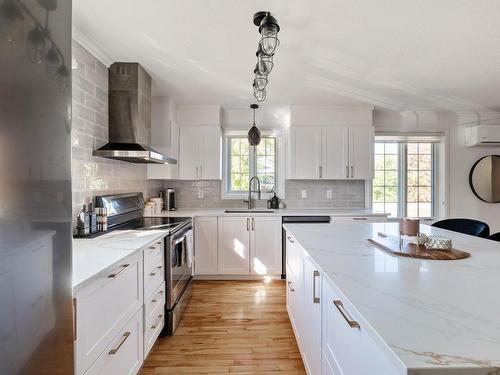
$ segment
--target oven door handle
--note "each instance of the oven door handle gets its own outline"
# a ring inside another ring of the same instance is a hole
[[[186,235],[183,235],[183,236],[177,239],[173,240],[172,241],[172,245],[176,245],[182,242],[186,239]]]

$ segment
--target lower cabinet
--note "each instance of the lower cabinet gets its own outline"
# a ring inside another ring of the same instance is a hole
[[[282,244],[281,217],[257,217],[222,216],[218,217],[198,217],[195,222],[195,275],[277,275],[282,273]]]
[[[141,308],[119,331],[110,344],[88,370],[84,375],[132,375],[138,372],[143,362],[143,312]]]

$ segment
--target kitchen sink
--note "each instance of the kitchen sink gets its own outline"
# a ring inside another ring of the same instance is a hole
[[[228,213],[274,213],[274,210],[262,209],[227,209],[223,212]]]

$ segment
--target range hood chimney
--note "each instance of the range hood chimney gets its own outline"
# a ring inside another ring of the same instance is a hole
[[[109,124],[108,133],[109,143],[94,151],[92,155],[135,163],[177,164],[176,160],[168,157],[150,148],[151,140],[151,76],[137,63],[116,62],[109,67]]]

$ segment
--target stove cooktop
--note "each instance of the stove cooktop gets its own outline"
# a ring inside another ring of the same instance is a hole
[[[114,227],[113,226],[112,230],[137,230],[170,229],[171,231],[181,226],[192,218],[188,217],[143,217],[141,218],[135,219]]]

